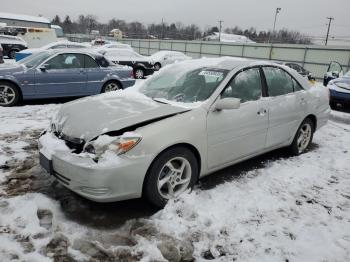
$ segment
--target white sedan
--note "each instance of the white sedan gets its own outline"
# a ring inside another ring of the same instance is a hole
[[[181,61],[192,59],[192,58],[180,52],[176,51],[170,51],[162,50],[164,51],[159,51],[150,56],[154,64],[155,69],[158,70],[162,67],[166,65],[171,64],[176,62]]]
[[[230,58],[202,59],[182,62],[169,66],[133,88],[78,100],[63,105],[49,128],[39,139],[40,159],[41,165],[61,183],[73,191],[91,200],[105,202],[136,198],[143,196],[156,206],[163,207],[169,199],[175,198],[193,186],[202,177],[228,166],[281,147],[289,147],[294,154],[301,154],[307,150],[317,129],[326,124],[330,113],[328,89],[321,87],[310,87],[307,81],[294,70],[277,64]]]

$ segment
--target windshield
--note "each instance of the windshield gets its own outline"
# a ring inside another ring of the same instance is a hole
[[[144,83],[144,85],[140,88],[140,92],[153,99],[164,99],[172,101],[188,103],[203,101],[209,98],[226,76],[228,72],[228,70],[213,68],[198,68],[190,71],[182,72],[184,71],[180,66],[175,68],[169,68],[154,76]]]
[[[18,63],[23,65],[27,67],[28,68],[32,68],[40,64],[52,55],[52,53],[48,52],[42,52],[40,53],[31,55],[19,61],[18,62]]]

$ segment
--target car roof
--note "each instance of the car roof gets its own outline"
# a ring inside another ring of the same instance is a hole
[[[85,54],[90,55],[95,57],[100,56],[104,56],[100,53],[99,53],[96,51],[89,48],[83,48],[77,49],[72,48],[68,49],[60,49],[48,50],[42,51],[49,53],[53,55],[56,54],[72,53],[81,54]]]
[[[254,60],[245,58],[233,57],[222,57],[218,58],[206,58],[187,60],[183,62],[179,62],[181,63],[185,63],[189,65],[194,65],[198,64],[199,67],[208,67],[224,69],[229,70],[233,70],[234,68],[241,67],[259,65],[276,65],[276,63],[260,60]]]

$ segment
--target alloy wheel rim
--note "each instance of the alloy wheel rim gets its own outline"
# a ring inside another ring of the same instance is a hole
[[[191,166],[188,160],[182,157],[175,157],[170,160],[164,164],[158,176],[157,185],[158,191],[161,196],[166,199],[176,198],[178,196],[182,193],[187,189],[189,185],[191,180],[192,172]]]
[[[14,89],[8,86],[0,86],[0,105],[8,105],[12,103],[15,99],[15,94],[16,96]]]
[[[137,79],[142,79],[144,74],[143,75],[143,71],[141,69],[137,69],[139,70],[136,70],[135,75]]]
[[[158,64],[156,64],[155,67],[156,70],[159,70],[160,69],[160,65]]]
[[[119,90],[119,88],[117,84],[115,83],[110,83],[106,86],[105,91],[105,92],[109,92]]]
[[[312,129],[310,125],[311,124],[306,123],[301,127],[297,141],[297,144],[299,153],[302,153],[308,146],[310,142],[312,133]]]

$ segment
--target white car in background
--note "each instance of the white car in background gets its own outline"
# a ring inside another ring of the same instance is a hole
[[[96,49],[98,52],[112,48],[113,49],[126,49],[134,51],[132,47],[130,45],[116,42],[114,43],[110,43],[100,46],[96,47]]]
[[[63,105],[47,130],[39,139],[40,163],[51,174],[66,187],[89,199],[100,202],[109,202],[145,196],[152,204],[161,207],[170,199],[175,198],[193,186],[202,177],[228,166],[281,147],[289,147],[294,154],[305,153],[312,141],[314,132],[327,123],[330,112],[328,94],[328,89],[319,86],[311,88],[306,79],[290,68],[271,63],[230,58],[210,58],[181,62],[168,66],[134,88],[78,100]]]
[[[162,50],[164,51],[159,51],[150,56],[153,62],[154,62],[154,66],[155,70],[159,70],[162,67],[166,65],[174,63],[178,61],[182,61],[192,59],[192,58],[180,52],[176,51],[170,51]]]
[[[72,49],[91,48],[91,45],[84,43],[80,43],[68,41],[60,41],[52,43],[46,45],[39,48],[32,48],[23,50],[17,53],[16,54],[16,61],[18,61],[24,58],[33,54],[39,53],[46,50],[63,49],[71,48]]]

